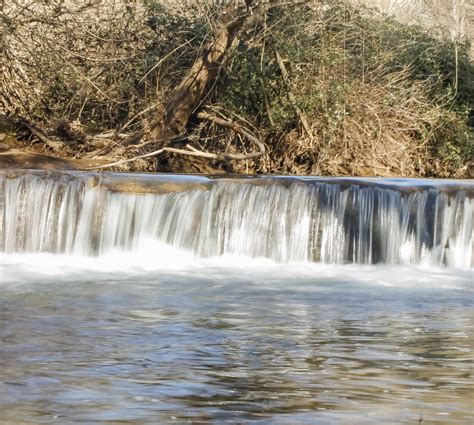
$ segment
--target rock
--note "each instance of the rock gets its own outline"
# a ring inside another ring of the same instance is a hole
[[[4,141],[6,139],[7,135],[4,133],[0,133],[0,142]]]
[[[2,134],[0,134],[0,148],[0,152],[2,152],[10,150],[10,146],[6,144],[1,142],[1,140],[3,140],[5,139],[6,135],[3,134],[5,137],[1,138]]]

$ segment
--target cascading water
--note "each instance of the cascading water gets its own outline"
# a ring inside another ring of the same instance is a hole
[[[187,176],[66,172],[0,171],[0,418],[10,424],[117,423],[165,424],[186,423],[312,423],[377,425],[383,423],[472,423],[474,304],[472,277],[474,189],[473,181],[277,177],[228,179]]]
[[[119,186],[128,176],[111,174],[30,172],[22,173],[3,173],[0,177],[0,252],[45,252],[84,255],[102,255],[118,249],[137,253],[150,238],[189,251],[198,257],[211,257],[226,254],[268,258],[278,262],[288,262],[416,264],[445,265],[468,269],[473,263],[473,226],[474,200],[470,183],[422,183],[411,187],[392,181],[384,184],[373,180],[268,178],[250,179],[216,179],[154,176],[129,177],[133,184]]]

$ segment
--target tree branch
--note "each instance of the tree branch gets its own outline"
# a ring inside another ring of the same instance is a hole
[[[265,153],[265,145],[254,135],[237,123],[231,120],[217,117],[205,112],[201,112],[196,115],[200,119],[206,120],[218,125],[232,129],[235,132],[241,135],[257,146],[258,151],[244,154],[216,153],[201,151],[189,145],[185,145],[187,149],[181,149],[169,147],[165,147],[145,154],[103,165],[89,168],[87,169],[101,169],[121,165],[141,159],[153,157],[165,152],[173,153],[183,155],[218,160],[243,160],[254,159],[263,156]]]
[[[305,116],[297,104],[296,98],[290,87],[289,76],[285,65],[277,49],[274,50],[276,60],[284,81],[287,86],[287,96],[290,103],[297,117],[301,123],[304,130],[311,140],[314,139],[308,123]]]
[[[62,144],[64,143],[51,141],[43,132],[32,125],[28,122],[24,120],[21,120],[17,123],[26,128],[27,128],[30,133],[50,148],[54,151],[56,152],[60,151],[62,146],[64,145]]]

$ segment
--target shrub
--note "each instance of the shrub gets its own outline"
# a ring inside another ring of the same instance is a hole
[[[264,158],[251,161],[211,164],[214,169],[221,167],[230,172],[428,176],[467,177],[472,155],[473,133],[466,123],[474,108],[474,67],[465,44],[441,40],[419,27],[405,25],[369,10],[336,1],[310,1],[272,8],[244,33],[236,53],[205,100],[214,110],[242,122],[266,141],[268,153]],[[18,14],[28,0],[15,0],[2,9],[0,23],[4,72],[0,78],[0,106],[2,112],[50,125],[68,122],[94,132],[125,128],[130,132],[147,126],[199,54],[219,8],[215,6],[204,8],[165,8],[159,0],[140,0],[129,4],[112,1],[75,3],[61,0],[39,0]],[[189,139],[212,151],[239,151],[253,148],[231,130],[196,122]],[[196,160],[174,160],[168,157],[158,165],[169,171],[195,171]],[[138,151],[125,152],[120,146],[102,147],[110,156],[133,155]],[[73,155],[96,154],[97,144],[91,142]],[[290,78],[286,82],[275,58],[276,51],[283,59]],[[156,163],[144,161],[128,165],[135,169],[154,168]],[[307,120],[309,129],[303,131],[302,121]]]

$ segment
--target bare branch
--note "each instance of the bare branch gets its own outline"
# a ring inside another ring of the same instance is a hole
[[[32,135],[33,135],[50,148],[56,152],[60,151],[63,144],[60,142],[55,142],[50,140],[43,132],[24,120],[22,120],[18,123],[28,129]]]
[[[312,140],[313,136],[306,118],[304,114],[298,106],[297,103],[296,98],[290,87],[288,73],[285,65],[277,49],[274,50],[276,60],[284,81],[287,86],[287,96],[290,103],[296,115],[301,123],[304,130],[310,139]]]
[[[217,160],[243,160],[254,159],[263,156],[265,153],[265,145],[254,135],[237,123],[231,120],[220,118],[205,112],[197,113],[198,118],[203,119],[218,125],[229,128],[246,138],[258,147],[258,151],[244,154],[216,153],[212,153],[198,150],[190,145],[186,145],[186,149],[181,149],[170,147],[165,147],[145,154],[103,165],[95,167],[91,167],[88,169],[101,169],[121,165],[141,159],[153,157],[165,152],[174,153],[176,154],[203,158]]]

